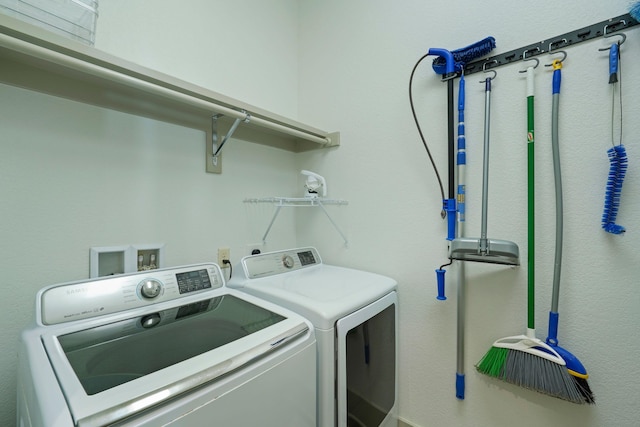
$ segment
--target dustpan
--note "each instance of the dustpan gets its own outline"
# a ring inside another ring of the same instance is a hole
[[[485,83],[485,112],[484,135],[483,174],[482,205],[481,234],[481,238],[472,238],[466,237],[457,238],[451,241],[449,253],[449,258],[454,260],[471,261],[510,265],[519,265],[519,249],[516,243],[507,240],[489,239],[487,237],[488,186],[490,125],[490,104],[491,82],[495,77],[497,73],[493,70],[489,70],[494,73],[494,77],[488,77],[481,83]]]
[[[474,261],[489,263],[512,265],[519,265],[519,247],[513,242],[505,240],[474,238],[459,238],[452,241],[450,247],[450,258],[455,260]]]

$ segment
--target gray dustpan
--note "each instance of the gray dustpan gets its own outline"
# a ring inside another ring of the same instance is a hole
[[[494,76],[485,80],[485,112],[484,135],[483,174],[481,236],[480,238],[457,238],[451,241],[449,253],[449,258],[454,260],[471,261],[511,265],[519,265],[519,249],[516,243],[507,240],[487,239],[488,184],[489,154],[490,97],[491,89],[491,82],[495,77],[495,73]]]

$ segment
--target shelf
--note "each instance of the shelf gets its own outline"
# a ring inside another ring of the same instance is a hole
[[[220,116],[218,122],[221,132],[230,128],[238,118],[243,121],[233,135],[236,138],[297,152],[340,145],[339,132],[330,133],[278,115],[173,77],[108,54],[94,48],[4,15],[0,13],[0,83],[11,85],[68,99],[200,130],[211,133],[213,116]]]
[[[262,238],[263,243],[266,243],[266,239],[282,207],[320,207],[336,230],[342,237],[346,246],[348,246],[348,240],[344,234],[329,214],[323,205],[346,205],[349,203],[344,200],[332,199],[328,199],[321,197],[308,197],[298,198],[276,197],[271,197],[269,198],[248,198],[243,201],[246,203],[271,203],[276,205],[276,209],[272,218]]]

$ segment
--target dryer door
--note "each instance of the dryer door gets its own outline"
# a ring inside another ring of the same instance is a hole
[[[397,387],[397,292],[391,293],[371,304],[339,320],[336,325],[337,343],[337,414],[339,427],[356,426],[376,427],[397,425],[396,403]]]

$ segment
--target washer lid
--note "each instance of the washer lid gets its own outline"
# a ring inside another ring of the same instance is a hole
[[[300,314],[310,320],[317,329],[332,329],[337,320],[375,301],[397,288],[397,282],[391,278],[377,274],[353,269],[322,264],[316,250],[312,248],[303,248],[245,257],[242,261],[244,277],[240,275],[229,282],[227,286],[240,288],[244,291],[288,308]],[[286,260],[293,259],[293,266],[287,267]]]
[[[232,290],[220,289],[205,292],[209,298],[195,301],[153,312],[148,311],[135,317],[109,316],[108,320],[78,322],[47,328],[41,338],[77,426],[103,426],[132,415],[240,368],[267,353],[291,344],[295,338],[306,334],[308,339],[314,339],[308,324],[299,316],[279,307]]]

